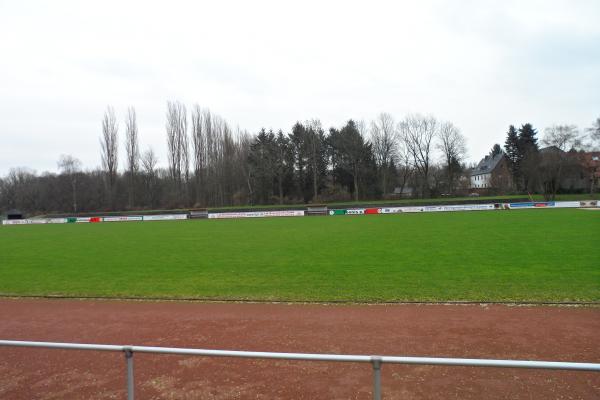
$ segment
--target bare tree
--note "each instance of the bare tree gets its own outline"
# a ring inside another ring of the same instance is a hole
[[[596,141],[600,144],[600,118],[597,118],[593,123],[591,127],[585,129],[590,134],[591,140]]]
[[[212,114],[207,108],[203,113],[203,118],[205,138],[206,156],[206,172],[205,191],[207,204],[221,204],[223,191],[220,177],[221,173],[221,167],[223,163],[223,137],[226,124],[220,117]]]
[[[397,182],[398,186],[400,195],[402,196],[404,192],[404,189],[409,181],[414,170],[410,151],[407,148],[402,141],[398,144],[397,153],[397,166],[396,164]]]
[[[141,156],[141,164],[145,174],[151,175],[155,175],[156,171],[156,167],[158,160],[152,148],[148,148]]]
[[[187,112],[185,107],[181,102],[167,102],[167,121],[166,126],[167,136],[168,152],[169,172],[177,188],[180,199],[184,196],[184,183],[187,183],[189,175],[189,159],[187,129]]]
[[[466,139],[461,133],[459,129],[450,122],[445,122],[440,125],[438,134],[439,140],[437,147],[443,154],[446,171],[446,175],[449,192],[454,192],[455,188],[455,183],[457,174],[460,173],[460,164],[466,155]]]
[[[224,189],[222,177],[225,154],[225,137],[229,129],[226,122],[219,115],[211,115],[210,120],[210,129],[209,127],[210,137],[209,154],[210,164],[211,200],[213,204],[223,204],[225,200],[224,197]]]
[[[576,125],[554,125],[544,130],[545,134],[544,138],[542,139],[542,143],[547,146],[554,146],[564,152],[574,148],[578,148],[582,146],[582,139]]]
[[[251,165],[248,161],[250,156],[251,147],[253,140],[247,131],[243,131],[237,128],[236,139],[236,153],[234,158],[237,171],[239,171],[238,176],[239,184],[238,191],[234,194],[233,205],[250,204],[252,200],[253,196],[252,174]]]
[[[560,188],[565,174],[571,174],[577,170],[574,159],[566,152],[572,149],[582,148],[582,138],[579,131],[575,125],[554,125],[544,130],[545,134],[542,143],[548,147],[541,150],[532,168],[535,168],[536,176],[540,183],[546,200],[554,200],[557,192]]]
[[[82,164],[80,160],[70,155],[64,155],[64,154],[60,156],[58,163],[58,167],[62,174],[67,176],[71,182],[72,190],[73,212],[77,214],[77,174],[80,172]]]
[[[362,119],[355,122],[356,128],[357,128],[359,132],[361,137],[366,140],[367,137],[368,139],[369,133],[369,127],[366,121]]]
[[[192,123],[192,160],[196,190],[196,202],[205,205],[225,205],[238,204],[242,201],[248,199],[246,193],[252,191],[247,165],[242,165],[248,162],[248,152],[251,141],[247,134],[239,130],[235,134],[225,119],[212,113],[209,109],[202,109],[196,105],[192,111],[191,119]]]
[[[151,207],[155,207],[157,198],[156,194],[157,176],[156,166],[158,162],[157,158],[152,148],[148,148],[141,156],[141,164],[143,172],[144,178],[144,183],[146,194],[147,200]]]
[[[129,107],[125,123],[126,127],[126,131],[125,144],[127,160],[127,168],[129,176],[129,206],[131,209],[134,205],[135,200],[134,196],[136,177],[139,167],[139,160],[140,156],[139,151],[138,132],[135,108]]]
[[[400,137],[408,152],[410,153],[415,170],[420,174],[421,197],[425,197],[429,195],[429,175],[434,139],[437,133],[437,120],[432,116],[424,116],[417,114],[413,114],[408,116],[398,124],[398,130]]]
[[[7,176],[3,181],[2,195],[6,208],[19,208],[27,210],[36,210],[36,199],[41,198],[36,192],[35,181],[36,175],[35,171],[24,167],[20,167],[18,168],[11,168]]]
[[[222,200],[226,205],[231,205],[232,198],[235,191],[234,185],[237,180],[235,165],[236,143],[231,127],[224,119],[220,119],[223,123],[223,139],[222,146],[223,152],[222,163],[220,169]]]
[[[206,138],[205,131],[204,114],[200,107],[197,104],[193,109],[191,118],[192,122],[193,161],[195,188],[195,203],[201,203],[204,198],[203,193],[204,175],[206,167]]]
[[[387,113],[381,113],[375,120],[371,122],[371,140],[376,163],[380,171],[382,181],[381,186],[383,196],[388,192],[388,178],[390,169],[395,162],[397,157],[398,139],[398,135],[393,117]]]
[[[117,175],[118,161],[118,127],[115,115],[114,110],[111,106],[107,106],[102,123],[102,135],[100,139],[102,165],[106,176],[107,194],[109,208],[113,209],[114,203],[113,205],[114,192]]]

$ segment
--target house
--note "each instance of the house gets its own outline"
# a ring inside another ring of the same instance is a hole
[[[504,154],[503,153],[492,156],[487,155],[480,161],[476,167],[471,170],[470,183],[470,188],[480,191],[486,191],[489,189],[493,189],[500,190],[509,188],[512,184],[510,171],[508,167],[508,162]]]

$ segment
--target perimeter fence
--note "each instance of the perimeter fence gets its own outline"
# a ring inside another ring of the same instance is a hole
[[[259,359],[268,359],[298,361],[311,361],[361,363],[371,364],[373,372],[373,400],[380,400],[382,395],[381,388],[381,369],[383,364],[433,365],[442,366],[457,366],[480,367],[515,368],[587,371],[600,372],[600,363],[508,360],[418,357],[322,354],[265,352],[218,350],[202,349],[139,346],[45,342],[22,341],[0,340],[0,346],[56,349],[119,352],[123,353],[126,361],[127,385],[127,400],[134,400],[135,391],[133,358],[135,353],[145,353],[213,357],[225,357]]]

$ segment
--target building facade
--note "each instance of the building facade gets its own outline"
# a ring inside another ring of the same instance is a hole
[[[470,179],[470,189],[479,192],[484,192],[498,190],[508,190],[511,186],[511,176],[507,160],[504,153],[493,156],[487,155],[481,160],[475,168],[471,170]]]

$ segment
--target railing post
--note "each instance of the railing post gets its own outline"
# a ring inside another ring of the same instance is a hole
[[[381,357],[376,356],[372,356],[371,361],[373,369],[373,400],[381,400]]]
[[[133,367],[133,351],[129,347],[124,348],[124,352],[126,360],[127,370],[127,400],[134,400],[134,377],[133,372],[134,374]]]

